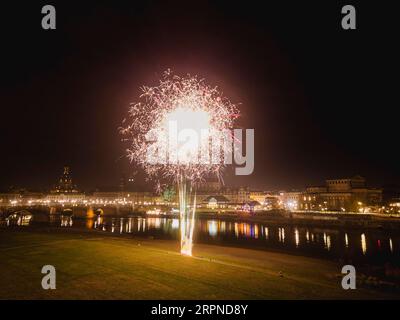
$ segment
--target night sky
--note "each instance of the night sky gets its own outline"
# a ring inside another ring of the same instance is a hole
[[[12,186],[38,190],[45,190],[55,184],[64,164],[70,164],[75,182],[84,190],[118,185],[121,173],[128,175],[134,170],[124,156],[125,146],[117,130],[128,111],[129,102],[138,100],[140,86],[156,84],[163,71],[170,67],[177,74],[196,74],[217,86],[235,103],[239,103],[242,114],[238,127],[255,129],[255,171],[251,177],[234,177],[227,173],[226,183],[267,189],[289,189],[322,183],[327,178],[346,177],[361,174],[373,185],[379,186],[390,183],[400,184],[399,130],[398,73],[399,69],[398,30],[396,12],[389,2],[367,1],[278,1],[280,5],[262,1],[128,1],[124,2],[114,1],[22,1],[12,4],[1,4],[1,58],[0,187],[4,190]],[[341,27],[341,6],[352,3],[357,8],[357,30],[344,31]],[[41,7],[46,4],[55,5],[57,12],[57,30],[41,29]],[[145,187],[147,183],[138,175],[137,187]]]

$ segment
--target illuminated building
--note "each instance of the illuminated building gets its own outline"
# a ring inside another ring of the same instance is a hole
[[[267,194],[264,201],[264,206],[266,210],[270,210],[277,209],[281,208],[281,204],[279,195],[271,194]]]
[[[257,201],[253,201],[255,200],[244,203],[243,208],[244,211],[251,212],[258,211],[262,210],[262,205]]]
[[[51,191],[57,193],[76,193],[79,191],[75,188],[77,187],[72,183],[72,179],[69,166],[64,166],[64,170],[62,176],[60,177],[59,182],[55,189]]]
[[[231,201],[225,197],[221,195],[211,195],[213,196],[209,196],[202,201],[206,206],[208,208],[213,209],[222,208],[226,208],[228,204]]]
[[[239,188],[219,187],[216,189],[214,188],[215,184],[213,183],[210,184],[204,183],[202,188],[197,191],[197,197],[198,203],[205,203],[206,198],[213,196],[222,196],[227,199],[229,203],[243,203],[249,200],[249,191],[245,188]]]
[[[43,198],[43,194],[39,192],[31,192],[24,189],[20,189],[16,190],[14,189],[9,192],[5,193],[0,193],[0,207],[3,206],[10,206],[30,205],[37,201],[41,200]]]
[[[298,210],[301,197],[303,193],[304,192],[296,191],[291,191],[289,192],[281,192],[280,195],[280,199],[281,207],[288,210]]]
[[[400,198],[396,198],[398,199],[392,199],[392,201],[388,203],[387,212],[389,213],[393,213],[397,214],[400,213]]]
[[[280,207],[279,202],[280,202],[280,198],[279,193],[270,192],[262,191],[254,191],[254,190],[249,192],[249,200],[245,202],[253,201],[257,201],[261,205],[265,207],[265,209],[269,210],[273,209],[277,209]]]
[[[143,205],[154,205],[163,203],[162,197],[151,192],[131,191],[97,191],[93,193],[93,200],[99,203],[118,204],[128,203],[134,205],[138,206]]]
[[[259,202],[260,204],[264,204],[265,200],[267,195],[266,192],[262,191],[250,191],[249,193],[249,197],[251,200]]]
[[[63,173],[59,179],[59,181],[55,188],[51,190],[49,194],[46,196],[46,200],[53,202],[79,202],[85,200],[85,194],[81,192],[77,189],[76,185],[73,184],[72,177],[70,172],[70,168],[68,166],[64,166],[64,170]]]
[[[308,187],[305,192],[299,195],[299,209],[304,210],[331,211],[343,211],[364,212],[367,208],[380,206],[382,199],[382,189],[370,188],[367,187],[364,178],[360,176],[356,176],[352,178],[336,179],[326,180],[326,186],[314,187]]]

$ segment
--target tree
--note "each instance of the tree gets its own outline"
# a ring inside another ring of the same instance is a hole
[[[172,202],[175,198],[176,192],[174,188],[172,187],[167,187],[163,193],[163,197],[164,201],[168,202]]]

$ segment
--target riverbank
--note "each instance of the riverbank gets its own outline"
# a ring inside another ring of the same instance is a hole
[[[178,254],[178,242],[135,238],[120,238],[95,232],[86,232],[45,228],[41,230],[27,228],[0,230],[0,249],[2,260],[0,267],[0,299],[7,299],[387,299],[400,298],[399,293],[394,291],[389,292],[360,286],[357,290],[342,290],[341,285],[341,266],[329,261],[280,253],[205,245],[195,245],[194,250],[194,257],[185,257]],[[42,265],[54,265],[57,271],[57,290],[43,290],[40,285],[43,276],[40,272]]]

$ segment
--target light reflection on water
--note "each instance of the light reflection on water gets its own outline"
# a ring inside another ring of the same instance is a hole
[[[331,236],[325,232],[324,231],[323,237],[325,250],[326,248],[328,251],[331,250]]]
[[[284,243],[285,241],[285,229],[283,228],[278,228],[278,238],[279,242],[280,242]]]
[[[296,247],[298,247],[300,242],[299,236],[299,232],[297,228],[295,228],[295,241]]]
[[[60,226],[63,227],[72,227],[73,223],[73,218],[70,216],[61,216],[60,221]]]
[[[365,233],[361,234],[361,243],[362,253],[365,255],[367,252],[367,244],[365,234],[363,234]]]
[[[217,226],[217,222],[214,220],[209,220],[207,223],[208,231],[209,235],[213,237],[217,235],[218,233]],[[222,233],[222,229],[221,227],[221,231]]]
[[[374,262],[382,265],[389,261],[396,264],[400,264],[400,254],[399,250],[400,232],[396,232],[373,229],[369,230],[348,229],[344,230],[303,226],[283,225],[274,225],[242,222],[214,219],[198,219],[195,226],[194,241],[198,243],[206,243],[222,245],[248,247],[258,249],[276,249],[296,252],[300,254],[318,256],[324,256],[330,258]],[[114,218],[98,216],[93,219],[76,219],[70,216],[51,216],[49,223],[53,226],[64,228],[82,228],[91,229],[118,234],[127,234],[164,239],[179,239],[179,219],[175,218],[155,217],[142,218],[144,217]],[[0,223],[1,226],[19,226],[31,224],[30,219],[18,217]]]

